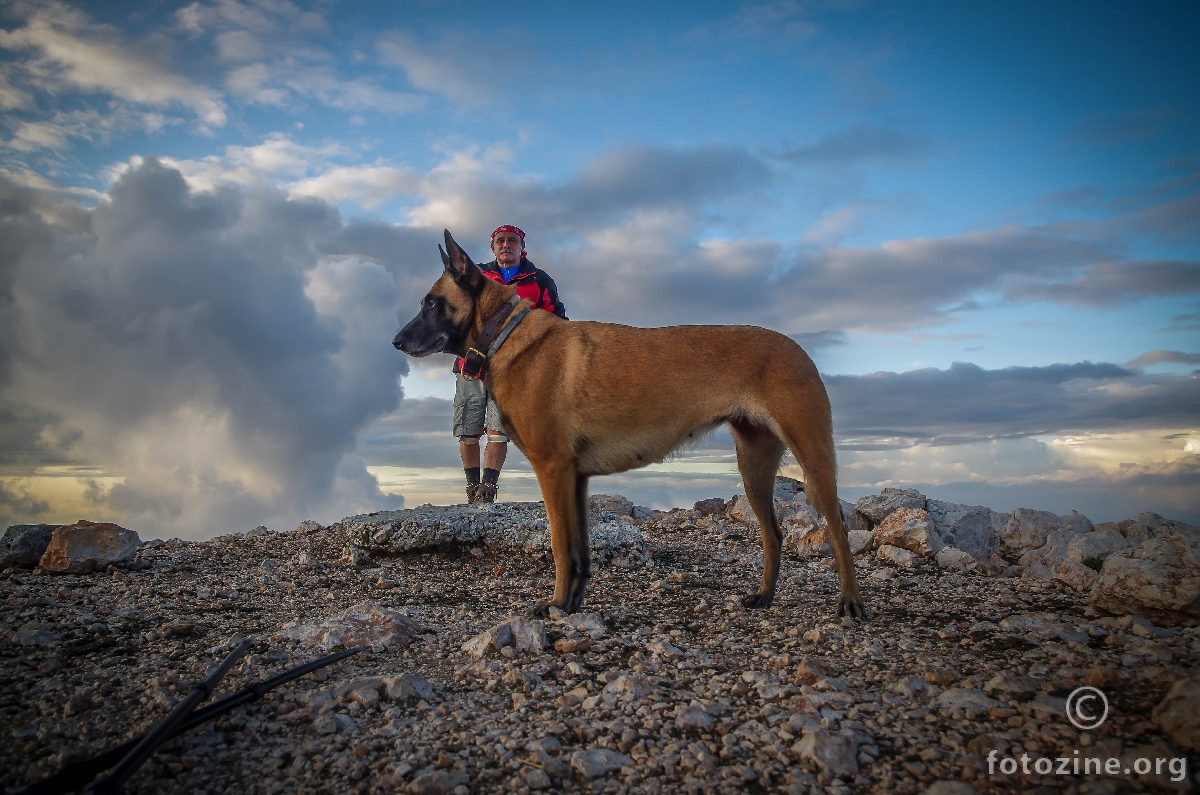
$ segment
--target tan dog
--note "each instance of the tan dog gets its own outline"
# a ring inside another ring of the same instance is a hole
[[[742,599],[749,609],[770,606],[777,586],[782,537],[773,502],[774,479],[785,448],[791,450],[805,472],[807,497],[827,521],[841,588],[838,615],[865,616],[837,496],[835,455],[829,399],[814,364],[798,344],[779,333],[751,326],[682,326],[646,329],[597,322],[567,321],[546,312],[528,312],[528,302],[517,302],[513,289],[486,278],[447,230],[442,257],[445,271],[424,298],[420,312],[394,338],[395,347],[417,358],[442,351],[464,356],[486,370],[486,380],[500,408],[507,433],[529,459],[539,481],[550,523],[556,579],[553,599],[534,608],[543,615],[553,606],[571,614],[581,607],[591,572],[587,517],[587,482],[591,476],[620,472],[663,460],[670,452],[725,422],[731,426],[745,491],[760,524],[764,556],[762,579],[757,591]]]

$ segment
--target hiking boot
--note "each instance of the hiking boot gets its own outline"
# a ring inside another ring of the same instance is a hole
[[[494,503],[498,490],[498,483],[480,483],[475,489],[474,500],[478,503]]]
[[[480,502],[478,491],[481,484],[471,484],[469,482],[466,486],[467,504],[475,504]]]

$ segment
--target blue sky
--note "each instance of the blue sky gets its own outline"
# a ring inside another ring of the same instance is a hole
[[[435,246],[445,226],[480,260],[493,226],[513,222],[527,230],[530,256],[557,279],[571,317],[646,325],[719,322],[767,325],[801,340],[826,375],[834,406],[844,499],[906,485],[947,501],[1083,512],[1095,521],[1129,519],[1146,510],[1200,523],[1200,137],[1195,36],[1200,15],[1193,3],[705,3],[603,4],[426,2],[380,3],[203,0],[191,3],[4,3],[0,13],[0,522],[115,519],[148,536],[206,536],[261,524],[284,529],[308,517],[328,522],[358,511],[459,499],[461,472],[449,426],[451,383],[444,358],[410,363],[387,343],[439,270]],[[646,471],[596,480],[592,488],[662,508],[735,493],[739,482],[725,433]],[[501,486],[510,499],[538,499],[527,461],[514,454]]]

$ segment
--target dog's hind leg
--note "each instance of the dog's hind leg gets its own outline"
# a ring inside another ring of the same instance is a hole
[[[748,608],[765,608],[770,606],[775,595],[780,567],[782,536],[774,505],[774,488],[777,471],[785,445],[769,428],[744,422],[733,422],[731,428],[736,447],[738,463],[747,497],[760,525],[763,553],[763,569],[761,582],[757,591],[743,598],[742,604]]]
[[[532,611],[535,615],[545,617],[552,606],[569,613],[577,611],[582,604],[591,573],[590,546],[587,532],[586,477],[578,475],[572,463],[534,466],[545,503],[550,526],[552,550],[556,572],[554,596],[550,601],[535,605]]]
[[[813,432],[806,434],[788,434],[788,444],[805,474],[805,488],[807,499],[827,521],[828,537],[837,567],[841,592],[838,607],[838,615],[861,619],[867,617],[858,588],[853,567],[853,557],[850,550],[837,491],[835,448],[831,430],[831,424],[827,421],[812,423]]]

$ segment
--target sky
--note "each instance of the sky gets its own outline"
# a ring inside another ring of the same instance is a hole
[[[643,326],[733,322],[771,327],[800,341],[822,370],[833,403],[842,499],[914,487],[934,499],[1012,510],[1080,511],[1095,522],[1128,520],[1145,511],[1200,524],[1200,7],[1191,2],[801,2],[529,3],[222,0],[80,3],[0,0],[0,524],[113,520],[148,537],[196,538],[409,506],[463,502],[463,473],[450,427],[453,384],[446,355],[411,361],[389,344],[441,270],[436,247],[447,227],[477,261],[486,261],[490,230],[508,222],[526,230],[529,257],[556,280],[570,317]],[[646,507],[669,508],[741,490],[728,431],[722,431],[648,469],[592,480],[592,493],[621,494]],[[501,479],[501,499],[540,499],[528,462],[514,449]]]

